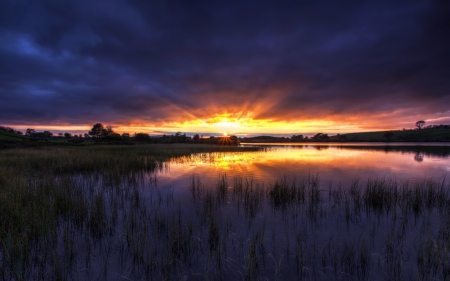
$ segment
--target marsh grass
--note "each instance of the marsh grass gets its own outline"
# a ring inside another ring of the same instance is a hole
[[[157,173],[171,162],[205,161],[211,163],[226,154],[226,150],[174,148],[160,148],[150,147],[113,147],[49,148],[38,150],[9,150],[0,152],[0,280],[267,280],[447,280],[450,275],[450,220],[447,215],[450,204],[449,182],[444,179],[438,181],[431,179],[413,183],[384,179],[355,180],[348,186],[330,184],[327,193],[316,174],[303,177],[281,176],[273,182],[259,182],[250,177],[230,178],[225,174],[219,176],[215,184],[209,185],[202,183],[202,176],[196,175],[186,184],[191,196],[181,204],[175,190],[162,189],[157,186]],[[225,148],[234,153],[240,153],[237,148]]]

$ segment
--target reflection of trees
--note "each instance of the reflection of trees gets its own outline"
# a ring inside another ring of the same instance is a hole
[[[320,150],[324,150],[329,149],[329,146],[323,146],[317,145],[312,147],[314,147],[314,148],[320,151]]]
[[[422,162],[424,157],[422,153],[419,152],[415,154],[414,159],[414,160],[418,162]]]
[[[424,157],[450,157],[450,146],[338,146],[339,149],[357,150],[376,151],[383,151],[387,153],[409,153],[419,155],[417,159],[422,159],[422,161]]]

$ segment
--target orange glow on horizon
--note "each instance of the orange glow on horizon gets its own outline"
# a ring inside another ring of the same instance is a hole
[[[258,118],[256,114],[249,112],[245,113],[241,112],[229,113],[215,114],[209,117],[205,117],[193,118],[189,120],[154,123],[147,122],[137,123],[127,123],[117,124],[99,121],[105,126],[111,125],[116,133],[147,133],[152,135],[173,134],[177,132],[207,134],[213,134],[226,136],[233,135],[243,136],[248,135],[283,135],[287,136],[301,134],[311,136],[317,133],[325,133],[331,135],[339,133],[365,132],[369,131],[400,130],[404,127],[409,129],[414,127],[414,122],[409,123],[400,123],[393,128],[387,126],[394,126],[392,122],[385,122],[382,116],[372,116],[372,119],[366,118],[359,118],[365,122],[358,121],[354,118],[334,119],[315,119],[293,120],[266,119]],[[26,125],[5,125],[24,132],[28,128],[32,128],[38,131],[48,130],[54,133],[63,132],[67,132],[79,134],[83,134],[88,132],[97,121],[90,124],[56,124],[40,125],[36,124]]]
[[[334,132],[343,132],[341,131],[352,132],[357,131],[358,127],[350,125],[337,125],[334,121],[326,120],[285,121],[274,120],[270,119],[256,119],[251,113],[246,115],[225,113],[223,114],[217,114],[209,118],[192,120],[183,122],[174,122],[167,124],[171,127],[178,127],[185,131],[198,131],[212,133],[226,132],[229,135],[262,134],[292,134],[325,132],[330,133],[329,128],[334,128]]]

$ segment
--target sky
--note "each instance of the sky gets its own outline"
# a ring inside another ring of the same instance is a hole
[[[354,132],[414,128],[416,120],[424,120],[427,124],[450,124],[450,0],[393,1],[389,0],[345,1],[164,1],[160,0],[48,1],[2,0],[0,7],[0,124],[20,130],[31,128],[56,132],[86,133],[95,123],[110,125],[118,132],[161,134],[176,132],[210,134],[225,133],[240,135],[280,135]]]

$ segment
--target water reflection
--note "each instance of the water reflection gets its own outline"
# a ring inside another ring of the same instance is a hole
[[[414,160],[418,162],[422,162],[424,157],[423,153],[419,152],[417,152],[414,157]]]
[[[347,253],[367,254],[367,264],[378,265],[372,267],[371,280],[384,280],[391,264],[401,264],[403,268],[396,270],[398,276],[403,275],[405,280],[420,279],[416,277],[421,253],[416,253],[421,247],[408,242],[398,244],[400,248],[410,249],[407,257],[386,252],[394,237],[406,237],[405,241],[424,241],[425,233],[438,233],[437,228],[448,229],[443,219],[436,216],[431,217],[432,209],[423,212],[407,205],[411,202],[409,194],[417,200],[425,200],[427,192],[437,194],[436,201],[446,202],[448,186],[440,185],[442,179],[450,170],[450,146],[386,145],[325,145],[321,144],[295,145],[264,145],[265,150],[257,152],[197,154],[172,161],[167,172],[158,174],[160,188],[171,187],[174,195],[174,201],[184,208],[180,211],[191,219],[194,207],[197,214],[207,214],[210,209],[209,202],[214,198],[222,200],[218,214],[227,216],[225,225],[232,221],[236,226],[231,235],[234,239],[243,233],[264,233],[261,237],[273,237],[258,245],[272,244],[272,254],[281,249],[291,249],[293,244],[305,257],[299,260],[314,262],[314,257],[318,256],[316,249],[332,249],[333,253],[327,252],[321,257],[343,256],[346,262],[335,264],[348,265]],[[196,199],[202,191],[208,197],[196,200],[190,210],[194,193]],[[378,210],[377,217],[367,214],[367,207]],[[294,272],[288,272],[293,266],[284,266],[285,276],[294,276]],[[308,188],[292,189],[293,181],[302,186],[304,182]],[[401,190],[403,203],[388,205],[397,200]],[[252,188],[242,189],[243,182],[251,182]],[[351,277],[355,280],[368,280],[362,275]],[[244,237],[241,241],[256,241],[254,237]],[[417,225],[428,226],[428,231],[422,231]],[[339,280],[339,278],[328,277],[320,280]],[[244,196],[239,193],[246,189],[249,193]],[[198,211],[201,204],[209,206]],[[270,197],[270,201],[261,200],[265,196]],[[287,202],[297,202],[289,208]],[[433,236],[426,241],[438,241]],[[387,216],[386,209],[394,212]],[[326,263],[327,258],[322,258],[321,263]],[[316,201],[321,207],[313,207]],[[335,273],[345,271],[331,270]],[[273,210],[282,210],[278,214]],[[420,215],[427,219],[420,220]],[[278,258],[280,265],[283,258]],[[391,257],[399,259],[394,262]],[[404,191],[413,188],[409,193]],[[367,192],[367,187],[373,187]]]
[[[412,146],[399,146],[387,145],[385,146],[336,146],[343,149],[355,150],[360,150],[383,151],[387,153],[393,152],[391,153],[410,153],[421,154],[422,156],[433,157],[450,157],[450,146],[422,146],[416,145]]]
[[[260,152],[230,153],[220,153],[195,155],[176,160],[170,166],[170,171],[159,175],[166,182],[175,185],[187,181],[194,174],[201,175],[203,179],[215,180],[219,174],[226,173],[230,176],[246,176],[250,175],[261,182],[270,182],[283,175],[294,175],[302,177],[312,174],[318,174],[324,186],[331,182],[338,183],[349,183],[357,178],[382,177],[402,180],[406,179],[414,181],[432,177],[440,178],[446,175],[450,170],[450,146],[389,145],[368,144],[364,145],[325,145],[321,144],[303,145],[270,145],[264,144],[265,150]]]

